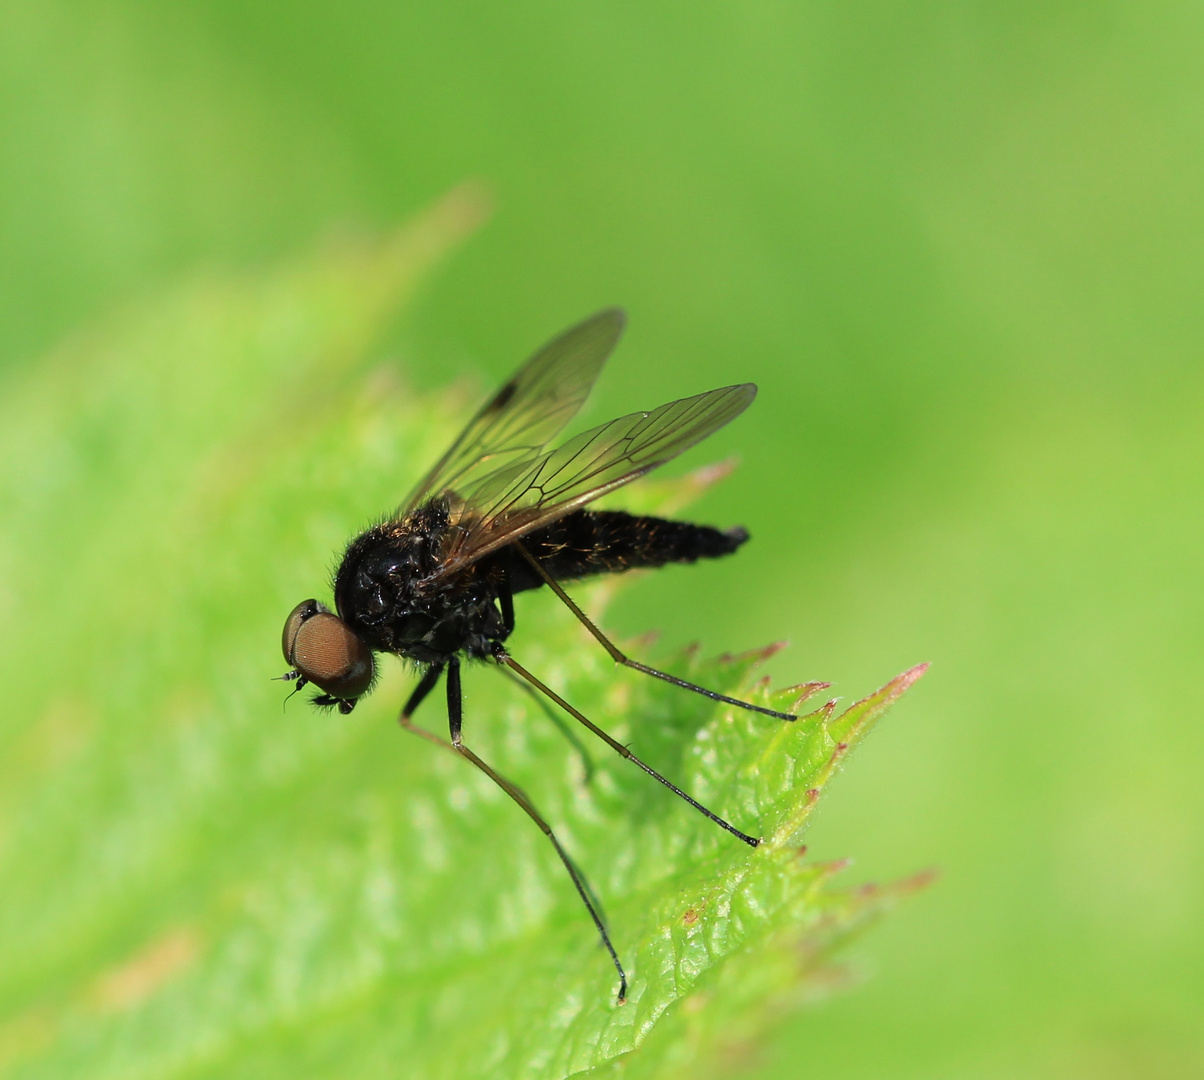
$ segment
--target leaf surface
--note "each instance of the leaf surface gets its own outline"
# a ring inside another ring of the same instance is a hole
[[[470,746],[527,790],[593,883],[632,981],[627,1005],[614,1003],[615,975],[552,849],[504,794],[461,761],[399,731],[393,717],[414,676],[388,661],[381,687],[348,718],[315,712],[269,678],[284,670],[277,643],[285,614],[305,595],[329,599],[326,580],[343,542],[401,495],[444,447],[465,409],[450,395],[416,399],[393,362],[368,363],[414,287],[480,217],[479,203],[462,191],[389,240],[326,250],[279,271],[194,281],[149,305],[121,311],[6,388],[1,404],[0,635],[8,666],[0,768],[0,1070],[13,1077],[500,1077],[728,1075],[774,1019],[833,985],[832,951],[921,882],[842,891],[831,884],[839,866],[809,861],[798,849],[814,803],[848,752],[923,669],[916,668],[844,711],[823,703],[819,684],[772,693],[753,679],[762,653],[701,663],[694,654],[649,659],[719,691],[787,709],[809,695],[813,710],[791,725],[725,707],[614,666],[549,595],[521,597],[513,651],[522,663],[699,799],[766,842],[749,850],[598,744],[577,750],[542,708],[500,671],[482,666],[467,673],[465,731]],[[574,590],[586,609],[598,613],[612,584]],[[433,699],[419,719],[438,732],[446,722]]]

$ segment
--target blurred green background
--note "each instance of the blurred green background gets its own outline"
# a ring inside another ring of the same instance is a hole
[[[626,305],[632,325],[594,400],[593,419],[742,379],[762,387],[754,412],[707,445],[712,457],[738,452],[742,468],[700,505],[699,518],[748,525],[755,542],[730,564],[648,577],[623,594],[610,622],[628,634],[657,625],[671,643],[701,637],[710,652],[790,639],[771,667],[779,683],[824,677],[849,698],[922,659],[934,667],[872,740],[826,802],[809,838],[817,855],[857,854],[859,874],[882,879],[937,865],[944,879],[858,947],[869,983],[797,1018],[748,1065],[753,1075],[873,1077],[1179,1077],[1204,1074],[1204,757],[1199,680],[1204,639],[1204,368],[1204,228],[1204,8],[1171,3],[454,5],[85,2],[0,5],[0,365],[14,373],[97,314],[195,270],[264,264],[342,229],[393,225],[468,177],[487,183],[497,203],[493,221],[452,260],[396,334],[414,382],[431,387],[468,373],[492,382],[553,332],[606,303]]]

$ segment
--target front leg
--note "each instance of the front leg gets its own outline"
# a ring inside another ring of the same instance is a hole
[[[403,729],[446,749],[454,750],[453,746],[441,738],[417,726],[412,719],[413,714],[437,683],[443,671],[443,664],[431,665],[425,673],[403,708],[399,718],[399,724]],[[456,674],[458,684],[458,662]]]
[[[454,656],[447,663],[447,699],[451,747],[485,774],[514,800],[534,822],[549,840],[569,875],[583,904],[587,910],[614,965],[620,980],[617,1000],[620,1005],[626,1000],[627,982],[626,973],[612,944],[600,913],[590,897],[590,891],[583,876],[564,849],[548,824],[537,811],[528,797],[521,789],[492,768],[462,742],[462,702],[459,658]]]
[[[460,662],[458,656],[453,656],[448,663],[446,687],[449,725],[452,747],[458,750],[462,750],[461,732],[462,724],[462,700],[460,670]]]

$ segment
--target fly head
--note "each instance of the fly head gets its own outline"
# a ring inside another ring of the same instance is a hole
[[[313,699],[315,704],[322,707],[337,707],[342,714],[350,713],[358,699],[370,689],[376,674],[372,650],[357,633],[340,618],[314,599],[308,599],[297,605],[286,619],[282,639],[283,655],[292,670],[285,678],[297,679],[299,687],[311,683],[324,692]]]

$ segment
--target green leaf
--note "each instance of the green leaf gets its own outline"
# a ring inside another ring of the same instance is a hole
[[[285,614],[305,595],[326,596],[330,563],[350,534],[396,502],[465,416],[463,394],[415,395],[396,361],[369,363],[412,290],[481,217],[480,197],[460,190],[387,241],[336,246],[278,271],[196,279],[170,295],[117,314],[5,388],[0,409],[0,632],[7,672],[0,769],[0,1070],[14,1077],[505,1077],[726,1075],[769,1023],[834,984],[833,951],[923,880],[882,888],[833,889],[837,865],[809,861],[799,846],[812,808],[846,753],[920,673],[917,667],[841,713],[830,702],[789,724],[716,704],[615,666],[549,594],[521,596],[513,652],[522,663],[712,809],[765,839],[756,851],[737,842],[599,743],[569,740],[543,707],[502,672],[483,665],[466,673],[466,742],[529,793],[592,882],[632,980],[627,1004],[616,1004],[614,972],[552,848],[505,794],[461,760],[399,730],[393,720],[413,675],[390,663],[378,691],[347,718],[311,710],[299,696],[283,712],[279,636]],[[753,679],[763,652],[702,662],[692,652],[653,661],[720,692],[791,710],[824,687],[815,683],[773,693]],[[614,581],[574,590],[585,609],[599,614]],[[647,486],[640,500],[665,503],[701,481]],[[437,732],[446,720],[431,703],[418,718]]]

